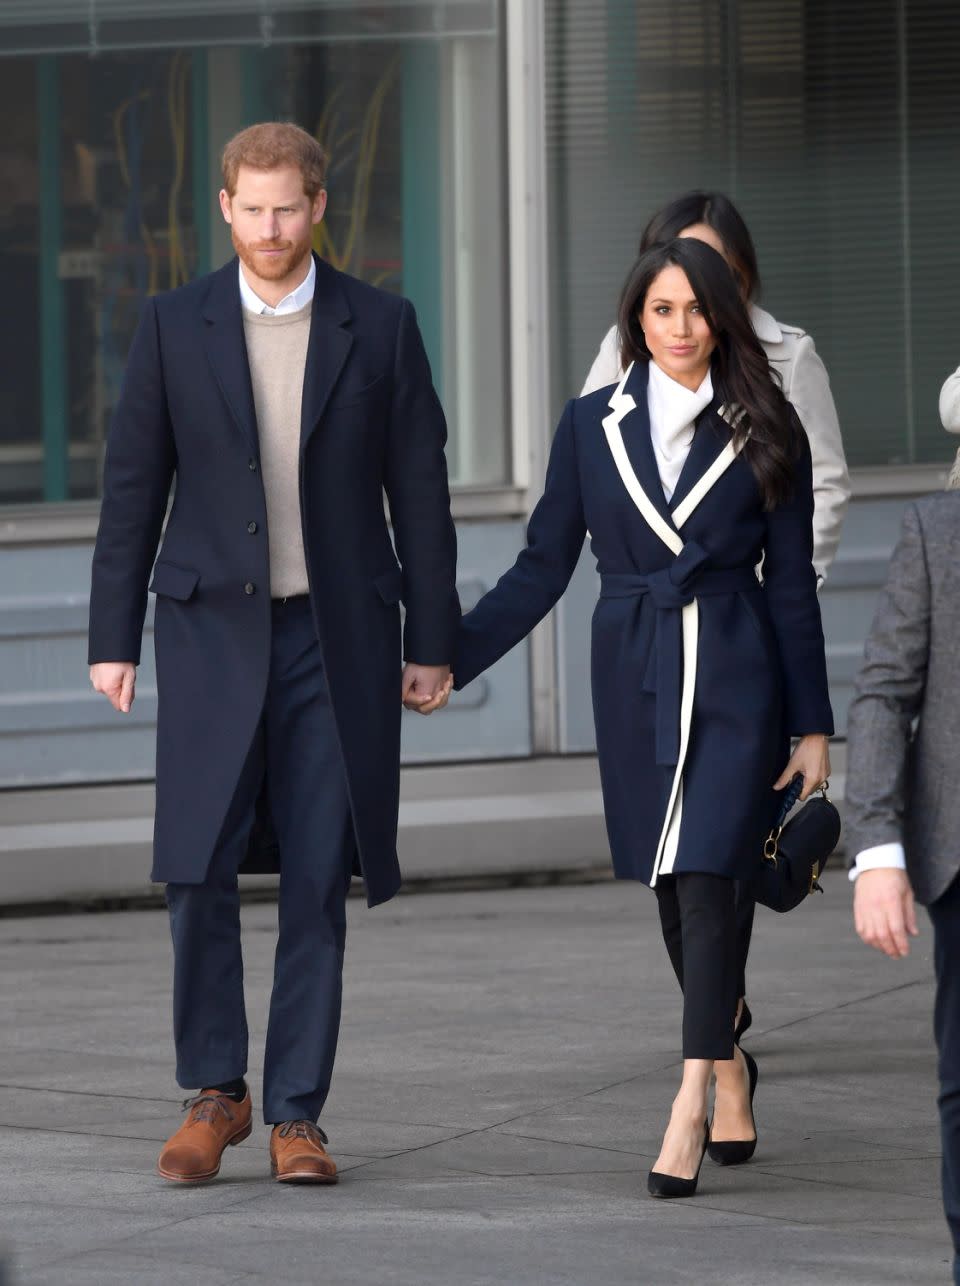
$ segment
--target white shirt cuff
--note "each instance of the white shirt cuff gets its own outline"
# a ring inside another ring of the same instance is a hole
[[[863,850],[857,857],[849,872],[849,879],[854,882],[859,875],[868,870],[884,868],[889,869],[906,869],[905,853],[902,843],[896,842],[890,842]]]

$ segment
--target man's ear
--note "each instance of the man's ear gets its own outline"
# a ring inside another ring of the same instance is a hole
[[[327,202],[327,193],[326,189],[320,189],[313,201],[312,212],[312,223],[315,225],[320,223],[323,219]]]
[[[232,224],[232,217],[231,198],[226,189],[221,189],[219,193],[219,202],[222,214],[224,219],[227,224]]]

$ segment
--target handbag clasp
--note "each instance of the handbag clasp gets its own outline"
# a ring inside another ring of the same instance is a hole
[[[784,827],[780,825],[771,830],[764,844],[763,852],[764,860],[772,863],[775,867],[777,866],[778,844],[779,838]]]

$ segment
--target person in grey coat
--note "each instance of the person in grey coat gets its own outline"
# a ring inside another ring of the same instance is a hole
[[[855,881],[854,924],[863,941],[895,959],[908,955],[910,937],[917,935],[916,901],[927,907],[934,931],[934,958],[937,984],[934,1023],[939,1059],[943,1202],[955,1249],[953,1281],[960,1284],[960,794],[955,785],[960,749],[960,493],[951,489],[908,505],[885,587],[867,642],[848,718],[848,772],[846,788],[846,828],[848,851],[855,855],[849,875]]]

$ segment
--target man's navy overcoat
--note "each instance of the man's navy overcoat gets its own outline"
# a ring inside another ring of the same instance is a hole
[[[822,632],[813,566],[811,456],[804,436],[791,499],[767,513],[751,467],[730,445],[730,430],[716,403],[702,414],[671,502],[666,503],[652,445],[647,407],[647,364],[637,362],[617,387],[606,388],[568,403],[554,440],[543,497],[530,520],[526,545],[515,564],[462,620],[454,666],[457,687],[467,683],[524,637],[564,593],[589,530],[600,576],[600,596],[592,620],[592,683],[599,763],[608,832],[616,876],[655,883],[659,875],[698,872],[745,879],[762,859],[762,844],[778,804],[772,785],[787,763],[789,735],[833,733]],[[754,570],[763,559],[762,584]]]
[[[100,526],[92,567],[89,661],[139,661],[148,587],[156,594],[155,633],[158,690],[157,789],[153,879],[202,883],[264,704],[272,637],[266,508],[260,471],[257,427],[243,330],[237,260],[205,278],[148,301],[133,343],[122,392],[108,439]],[[348,783],[358,855],[371,905],[391,897],[401,883],[396,852],[399,782],[401,656],[425,666],[450,663],[459,608],[455,587],[456,542],[450,511],[444,448],[446,429],[411,304],[334,270],[318,259],[302,405],[299,496],[311,599]],[[174,498],[158,556],[157,549],[174,479]],[[396,553],[383,509],[387,493]],[[407,610],[401,650],[400,601]]]

